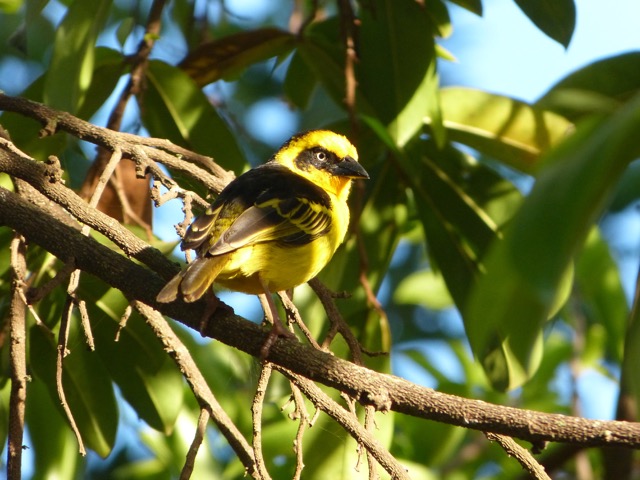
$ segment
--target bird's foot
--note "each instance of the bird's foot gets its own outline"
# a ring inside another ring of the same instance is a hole
[[[199,331],[201,336],[205,337],[208,329],[209,322],[212,316],[215,312],[220,304],[220,300],[211,289],[204,296],[206,302],[204,311],[199,324]]]
[[[297,338],[294,333],[293,333],[288,329],[286,327],[278,317],[274,322],[272,327],[260,351],[260,356],[263,360],[267,358],[270,352],[271,347],[275,344],[276,340],[280,337],[290,338],[293,339]]]

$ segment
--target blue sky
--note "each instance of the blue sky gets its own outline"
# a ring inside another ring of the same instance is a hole
[[[636,0],[576,0],[577,25],[568,49],[547,37],[523,14],[512,0],[484,0],[484,17],[479,17],[455,5],[451,5],[454,33],[450,38],[443,41],[442,45],[449,49],[457,59],[456,63],[443,62],[440,67],[443,78],[455,84],[476,87],[528,101],[535,101],[551,86],[569,73],[598,59],[626,51],[640,49],[640,29],[637,22],[640,17],[640,3]]]

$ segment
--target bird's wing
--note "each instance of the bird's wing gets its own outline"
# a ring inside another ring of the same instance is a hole
[[[331,226],[331,214],[327,207],[308,198],[294,196],[285,198],[272,198],[255,204],[240,214],[230,227],[225,230],[218,240],[207,252],[211,255],[218,255],[229,252],[248,245],[269,242],[276,242],[287,245],[303,245],[328,232]]]
[[[218,219],[223,206],[225,205],[217,205],[213,204],[208,208],[206,212],[195,219],[189,227],[182,241],[181,248],[182,250],[197,249],[207,241],[210,240],[210,237],[214,228],[218,229],[221,225]],[[227,226],[231,224],[231,221],[227,221]]]

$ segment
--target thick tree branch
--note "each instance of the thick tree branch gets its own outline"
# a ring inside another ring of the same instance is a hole
[[[168,278],[176,273],[177,267],[160,252],[124,228],[115,220],[107,215],[92,208],[76,194],[57,180],[57,176],[52,174],[52,168],[48,164],[35,161],[21,152],[7,149],[10,145],[5,139],[0,139],[0,171],[25,181],[50,200],[64,208],[74,217],[111,240],[122,249],[125,254],[138,260],[156,271],[164,273]]]
[[[486,402],[454,396],[416,385],[395,376],[380,373],[353,364],[289,339],[279,339],[270,350],[269,360],[300,375],[347,393],[363,404],[369,404],[382,411],[391,410],[410,415],[482,431],[502,434],[533,442],[550,441],[584,445],[584,446],[615,445],[640,448],[640,423],[591,420],[563,415],[544,413],[491,404]],[[0,225],[5,225],[21,233],[30,242],[38,244],[61,259],[75,258],[76,266],[124,292],[127,296],[140,300],[192,328],[198,330],[205,307],[205,302],[157,304],[154,297],[165,284],[159,276],[90,238],[84,237],[76,230],[54,219],[41,209],[31,205],[6,189],[0,189]],[[203,333],[258,358],[268,332],[261,327],[235,314],[222,303]]]

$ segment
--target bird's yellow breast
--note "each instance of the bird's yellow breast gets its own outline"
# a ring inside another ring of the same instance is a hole
[[[258,294],[263,293],[263,289],[258,279],[258,274],[268,289],[273,292],[291,289],[312,279],[324,268],[344,239],[348,228],[349,220],[349,210],[347,204],[339,201],[332,195],[333,210],[331,228],[327,233],[306,244],[298,246],[284,246],[274,242],[253,244],[239,249],[230,254],[228,263],[218,276],[216,282],[225,288],[251,294]]]

